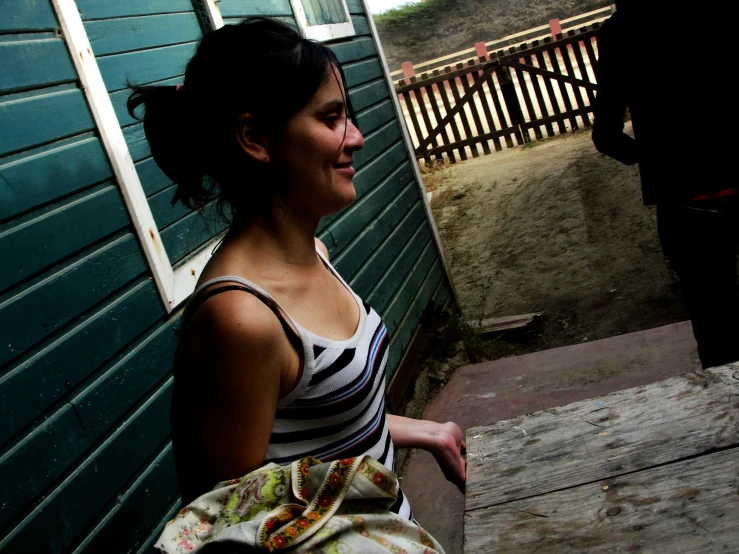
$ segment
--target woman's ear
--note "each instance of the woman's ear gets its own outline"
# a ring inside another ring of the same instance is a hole
[[[269,153],[264,135],[257,129],[255,122],[255,117],[251,114],[246,113],[238,116],[237,123],[237,139],[240,146],[244,152],[256,161],[265,164],[269,162]]]

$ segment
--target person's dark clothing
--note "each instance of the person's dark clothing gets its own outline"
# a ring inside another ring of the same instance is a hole
[[[722,199],[708,200],[680,205],[658,204],[658,229],[663,250],[673,268],[679,277],[687,311],[692,323],[702,365],[708,367],[739,361],[739,296],[737,292],[737,265],[736,250],[739,243],[739,197],[733,196]]]
[[[598,34],[597,95],[594,111],[593,141],[598,150],[626,164],[639,163],[644,204],[683,202],[700,194],[711,194],[736,185],[736,180],[727,169],[727,162],[734,157],[732,136],[736,115],[727,110],[734,104],[726,78],[726,69],[718,67],[720,58],[709,48],[691,46],[680,33],[687,23],[686,16],[672,7],[656,14],[631,8],[616,13],[604,23]],[[711,39],[705,43],[717,46],[716,37],[722,33],[713,30],[721,23],[714,13],[698,8],[691,10],[689,23],[692,30],[711,29]],[[622,132],[624,116],[628,106],[636,141]],[[701,26],[703,20],[712,22],[710,26]]]
[[[739,197],[736,193],[737,180],[732,169],[734,141],[728,138],[733,131],[735,115],[724,109],[734,104],[728,100],[729,87],[718,64],[720,57],[707,50],[686,45],[677,32],[686,23],[685,14],[669,7],[657,16],[647,11],[646,3],[627,3],[603,25],[598,36],[597,97],[594,109],[593,142],[598,150],[626,164],[639,163],[644,203],[657,204],[659,234],[664,252],[679,277],[703,368],[739,360],[739,293],[736,258],[739,230]],[[690,27],[697,30],[712,28],[711,37],[727,36],[719,29],[722,10],[710,10],[716,2],[704,0],[703,5],[690,11]],[[627,107],[632,118],[634,139],[622,132]]]

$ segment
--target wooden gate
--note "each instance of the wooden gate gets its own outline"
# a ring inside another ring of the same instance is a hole
[[[504,144],[509,148],[531,142],[531,131],[537,140],[591,125],[596,86],[594,71],[596,60],[596,36],[599,25],[568,32],[566,36],[557,35],[556,40],[549,39],[495,52],[465,65],[461,63],[422,74],[420,79],[413,77],[408,81],[400,80],[395,92],[403,98],[405,115],[411,131],[416,157],[430,162],[447,158],[451,163],[480,155],[478,148],[485,154],[501,150]]]

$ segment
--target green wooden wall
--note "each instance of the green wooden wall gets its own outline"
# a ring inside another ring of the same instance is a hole
[[[179,509],[179,500],[169,439],[170,372],[179,312],[167,316],[154,285],[72,65],[49,0],[0,0],[0,221],[0,393],[0,552],[44,553],[149,552],[163,522]],[[332,44],[344,67],[366,147],[356,155],[358,202],[322,223],[320,234],[340,272],[363,297],[384,316],[393,340],[388,371],[394,371],[427,305],[449,305],[450,291],[439,259],[379,59],[361,3],[349,1],[357,36]],[[177,83],[202,30],[191,0],[76,0],[80,12],[171,262],[182,260],[217,233],[221,226],[170,202],[174,188],[152,160],[140,126],[125,113],[125,81]],[[219,6],[227,23],[252,13],[293,19],[288,0],[221,0]]]

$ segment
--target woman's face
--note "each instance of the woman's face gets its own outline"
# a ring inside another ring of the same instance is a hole
[[[302,212],[321,217],[335,212],[353,202],[356,194],[352,181],[355,171],[352,165],[353,153],[363,147],[363,137],[352,121],[348,119],[345,109],[344,90],[338,71],[332,70],[323,86],[317,91],[308,104],[288,121],[281,137],[274,145],[270,154],[270,163],[288,190],[282,199]]]

